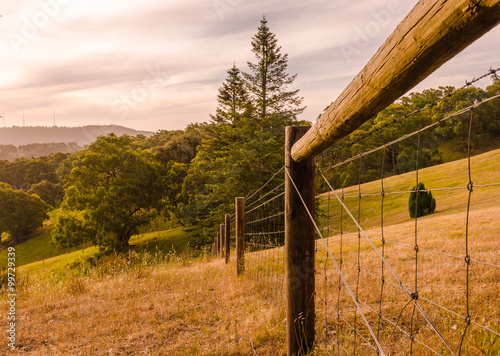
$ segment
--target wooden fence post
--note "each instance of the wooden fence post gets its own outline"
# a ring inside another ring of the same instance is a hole
[[[231,230],[231,215],[226,213],[225,218],[225,259],[226,263],[229,263],[230,255],[230,250]]]
[[[244,271],[245,266],[244,263],[244,252],[245,248],[244,231],[245,198],[241,197],[235,199],[236,229],[236,245],[237,259],[236,263],[237,275],[241,275]]]
[[[214,256],[218,256],[219,254],[219,247],[220,243],[219,241],[220,237],[220,233],[218,231],[217,234],[215,238],[215,251]]]
[[[224,257],[225,241],[225,228],[224,224],[220,224],[220,233],[219,231],[220,237],[220,256],[221,258]]]
[[[314,219],[315,215],[315,169],[314,158],[310,158],[298,163],[291,158],[291,149],[294,143],[308,131],[309,127],[301,126],[290,126],[286,128],[285,147],[285,278],[286,318],[287,355],[304,355],[313,348],[315,327],[315,303],[314,299],[315,285],[315,229],[314,224],[307,211],[305,205]]]

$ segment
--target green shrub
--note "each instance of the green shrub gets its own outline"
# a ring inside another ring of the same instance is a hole
[[[415,212],[417,217],[419,217],[430,214],[434,212],[436,207],[436,202],[432,195],[430,191],[428,192],[424,191],[425,187],[423,183],[419,181],[418,186],[418,205],[417,202],[417,187],[413,187],[409,199],[409,212],[411,218],[415,218]]]

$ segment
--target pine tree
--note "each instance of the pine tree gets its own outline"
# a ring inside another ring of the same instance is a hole
[[[417,187],[413,187],[412,191],[409,198],[409,213],[411,218],[419,217],[430,214],[434,213],[436,206],[436,202],[432,195],[430,191],[426,193],[424,183],[420,182],[418,184],[418,195],[417,192]]]
[[[299,90],[287,91],[288,87],[295,81],[296,75],[290,76],[286,71],[288,63],[288,54],[281,54],[281,47],[277,43],[276,35],[272,33],[267,25],[267,18],[264,16],[258,29],[258,33],[251,39],[252,51],[255,55],[257,59],[256,64],[247,62],[251,73],[244,73],[244,77],[247,83],[252,102],[260,119],[264,119],[269,115],[280,114],[293,119],[306,108],[300,106],[304,98],[297,95]]]
[[[248,98],[248,94],[245,88],[245,82],[239,69],[238,69],[235,64],[227,72],[227,76],[225,81],[219,89],[217,98],[218,100],[218,106],[216,110],[216,115],[211,115],[212,120],[217,123],[233,123],[241,119],[244,115],[248,115],[251,109],[250,103]]]

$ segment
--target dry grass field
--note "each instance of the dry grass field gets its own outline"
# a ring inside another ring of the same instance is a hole
[[[418,257],[413,247],[415,243],[415,226],[413,222],[389,226],[384,229],[385,244],[384,255],[387,262],[383,264],[381,259],[363,237],[359,239],[357,234],[347,234],[343,235],[342,272],[352,291],[358,298],[363,311],[386,353],[390,355],[408,355],[411,347],[414,355],[452,355],[452,351],[457,354],[466,325],[467,305],[471,319],[462,347],[462,355],[498,355],[500,351],[500,267],[500,239],[500,225],[497,218],[500,213],[500,207],[471,211],[470,220],[474,222],[469,228],[469,254],[472,260],[467,278],[467,265],[465,261],[464,240],[465,212],[441,217],[428,217],[418,232]],[[368,343],[374,344],[369,333],[343,283],[339,294],[339,274],[330,259],[324,255],[324,243],[318,243],[316,292],[322,298],[317,300],[317,330],[320,347],[336,352],[338,340],[342,345],[340,354],[354,354],[377,355]],[[414,303],[401,287],[400,280],[410,293],[418,291],[418,304],[449,346],[451,351],[445,346],[440,337],[418,309],[414,310]],[[327,239],[330,251],[340,259],[340,236],[335,236]],[[380,229],[366,231],[381,252]],[[354,323],[358,331],[356,344],[354,336]],[[469,300],[467,303],[467,280],[469,284]],[[414,341],[411,345],[410,334],[414,335]],[[396,274],[390,271],[388,265]]]
[[[106,266],[96,267],[86,276],[55,276],[21,275],[17,308],[18,312],[17,351],[10,354],[48,355],[250,355],[256,352],[260,355],[278,355],[283,351],[283,340],[284,315],[280,308],[265,300],[256,292],[254,283],[247,278],[236,279],[234,263],[227,265],[222,260],[170,258],[166,262],[136,263],[132,264],[120,256],[108,260]],[[0,327],[6,330],[6,305],[2,302],[2,315]],[[0,349],[2,354],[8,350],[4,341]]]

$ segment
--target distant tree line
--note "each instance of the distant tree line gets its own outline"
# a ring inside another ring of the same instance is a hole
[[[74,143],[36,143],[16,146],[11,144],[9,145],[0,145],[0,160],[6,160],[13,161],[19,158],[36,158],[51,155],[51,154],[60,152],[63,153],[70,153],[75,152],[82,148],[73,142]]]

